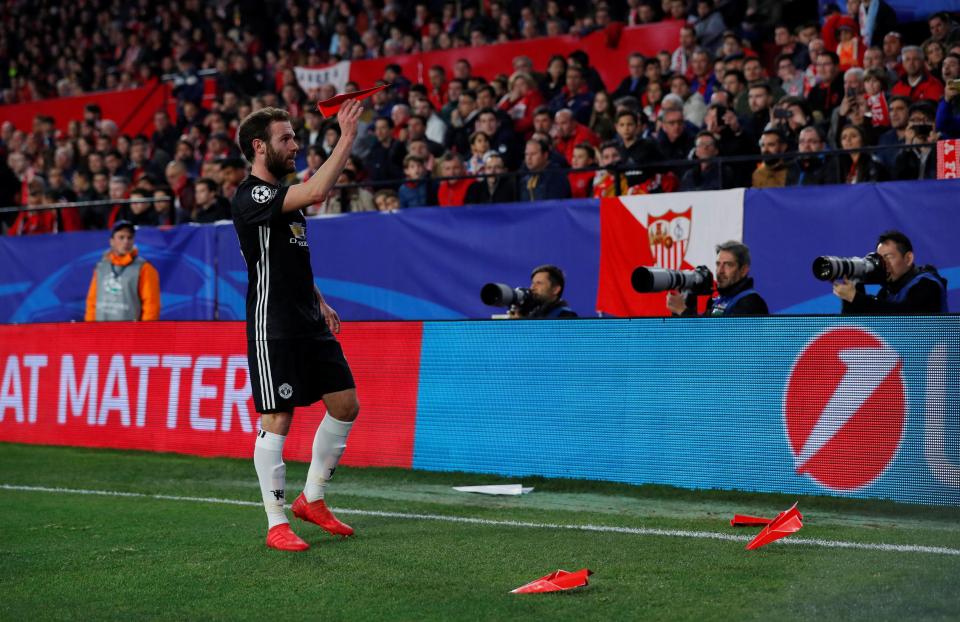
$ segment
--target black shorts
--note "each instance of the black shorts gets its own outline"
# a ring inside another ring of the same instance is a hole
[[[290,412],[294,407],[308,406],[322,399],[324,394],[355,388],[354,380],[340,344],[336,340],[282,339],[280,340],[248,341],[248,361],[252,390],[256,411],[262,413]]]

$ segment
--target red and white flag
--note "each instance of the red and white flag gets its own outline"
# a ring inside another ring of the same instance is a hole
[[[716,245],[725,241],[742,239],[744,189],[677,193],[601,199],[601,242],[597,308],[599,312],[620,317],[635,316],[668,316],[665,293],[640,294],[634,291],[631,282],[632,273],[639,266],[657,267],[676,270],[688,270],[703,264],[714,270]]]
[[[938,141],[937,148],[937,179],[954,179],[960,177],[960,153],[957,152],[960,147],[960,139],[951,139]]]
[[[350,79],[351,61],[342,61],[335,64],[317,68],[296,66],[294,70],[297,81],[301,89],[308,93],[326,84],[332,84],[338,92],[344,91]]]

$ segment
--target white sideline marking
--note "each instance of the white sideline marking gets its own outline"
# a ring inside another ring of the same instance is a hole
[[[710,539],[724,541],[749,542],[753,537],[702,531],[668,530],[653,528],[637,528],[584,524],[578,525],[499,520],[431,514],[421,514],[340,508],[330,508],[342,514],[405,519],[439,521],[474,525],[581,531],[637,535]],[[0,484],[0,489],[5,490],[135,498],[258,507],[262,506],[261,502],[205,497],[193,497],[103,490],[93,490],[4,484]],[[800,538],[789,538],[777,541],[773,544],[805,545],[832,548],[907,553],[923,553],[960,556],[960,549],[919,545],[906,545],[879,543],[866,543]]]

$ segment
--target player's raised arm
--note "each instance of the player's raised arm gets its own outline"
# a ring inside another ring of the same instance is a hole
[[[286,212],[305,208],[310,205],[322,202],[335,183],[348,161],[357,133],[357,126],[362,110],[362,104],[356,100],[348,100],[342,106],[337,114],[341,135],[329,158],[307,182],[291,186],[285,196],[282,211]]]

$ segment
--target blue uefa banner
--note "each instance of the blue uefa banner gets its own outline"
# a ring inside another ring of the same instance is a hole
[[[526,287],[532,267],[549,262],[561,266],[568,276],[564,296],[581,316],[595,315],[601,249],[599,205],[594,199],[504,205],[409,209],[398,213],[363,213],[308,219],[307,232],[316,281],[345,320],[414,320],[484,318],[503,311],[482,304],[478,292],[487,281]],[[835,314],[840,306],[828,284],[814,280],[810,266],[818,255],[861,256],[874,249],[877,235],[885,229],[899,228],[914,240],[917,262],[935,264],[949,281],[949,307],[960,311],[960,247],[954,207],[960,181],[948,180],[746,191],[743,195],[743,240],[751,247],[757,287],[775,314]],[[161,276],[162,320],[237,320],[245,318],[246,268],[231,223],[212,225],[138,230],[137,243],[143,255],[156,265]],[[81,319],[92,268],[107,247],[106,232],[84,232],[19,238],[0,237],[0,322],[68,321]],[[720,231],[698,215],[691,229],[697,240],[713,240]],[[643,197],[653,214],[691,193]],[[649,247],[647,231],[627,243]]]
[[[0,322],[9,323],[83,321],[86,297],[95,266],[109,246],[109,232],[99,231],[0,239],[0,264],[5,267],[0,278]],[[161,320],[215,319],[216,304],[215,275],[216,265],[213,227],[183,226],[170,229],[142,228],[137,231],[136,245],[141,255],[157,268],[161,283]]]
[[[774,313],[801,314],[837,314],[841,303],[832,293],[831,284],[815,280],[811,267],[815,257],[823,255],[860,256],[876,250],[877,235],[886,230],[895,229],[904,232],[913,242],[916,264],[933,264],[948,281],[950,310],[960,311],[960,228],[957,215],[957,197],[960,190],[960,180],[944,180],[935,182],[897,182],[747,191],[744,205],[744,240],[750,246],[753,264],[751,270],[759,290]]]
[[[871,318],[688,318],[543,322],[433,322],[424,324],[413,468],[422,469],[611,480],[629,483],[892,499],[907,502],[960,505],[960,317]]]
[[[584,315],[593,315],[599,258],[599,224],[596,200],[577,200],[491,206],[469,206],[458,208],[422,208],[393,213],[364,213],[308,219],[307,232],[314,273],[318,286],[343,318],[353,320],[482,318],[505,311],[483,305],[479,295],[482,285],[492,281],[528,287],[531,269],[546,262],[558,265],[566,271],[568,285],[564,295],[574,310]],[[232,226],[220,226],[217,239],[221,284],[245,293],[247,273]],[[232,318],[244,318],[244,303],[230,292],[221,292],[218,300]]]

